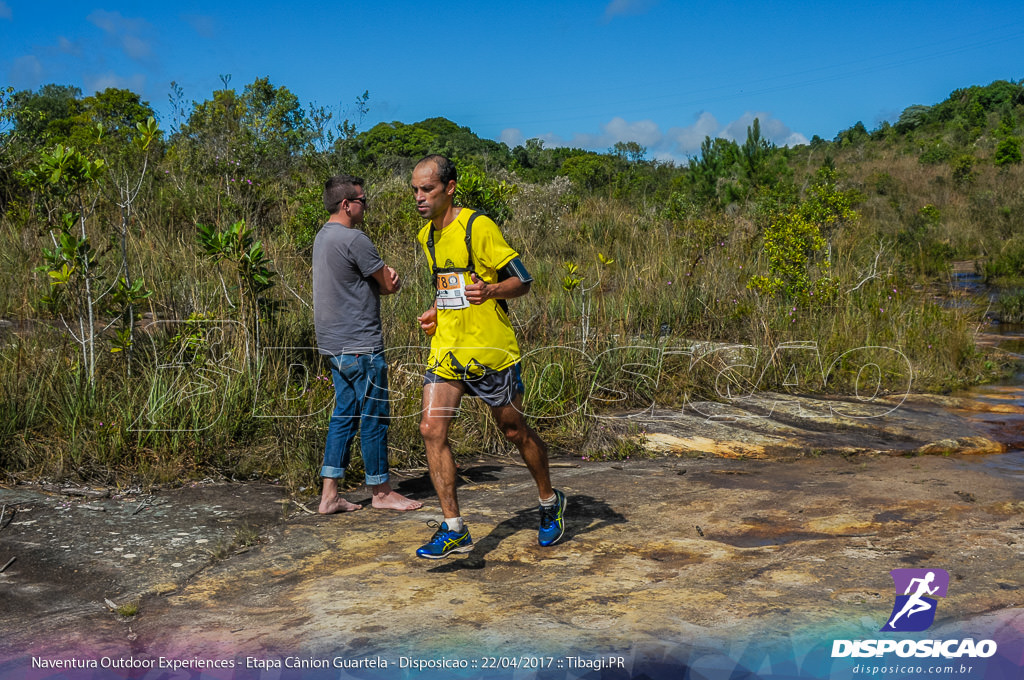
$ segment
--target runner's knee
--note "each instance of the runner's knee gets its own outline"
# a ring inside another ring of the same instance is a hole
[[[513,422],[511,423],[503,423],[501,426],[502,431],[507,440],[516,443],[521,442],[525,437],[527,431],[524,425],[520,423]]]
[[[446,434],[445,429],[441,423],[423,418],[419,426],[420,434],[425,441],[430,441],[443,440]]]

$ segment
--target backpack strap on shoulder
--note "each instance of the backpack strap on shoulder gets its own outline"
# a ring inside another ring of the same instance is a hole
[[[468,218],[465,230],[465,237],[464,241],[467,252],[467,271],[475,273],[473,260],[472,239],[472,226],[477,217],[487,215],[479,211],[475,211]],[[436,290],[437,284],[437,276],[439,272],[435,251],[434,238],[434,230],[431,226],[427,239],[426,245],[430,256],[431,264],[433,284]],[[500,299],[495,302],[503,309],[507,315],[509,311],[507,300]]]
[[[468,218],[465,230],[465,237],[464,241],[467,252],[467,271],[475,272],[473,264],[472,237],[472,226],[476,218],[484,214],[475,210]],[[431,261],[431,271],[436,284],[436,277],[439,272],[435,250],[434,233],[435,230],[431,227],[428,234],[426,245]]]
[[[475,211],[468,219],[465,232],[465,243],[468,257],[467,266],[469,270],[475,272],[473,264],[472,237],[472,226],[477,217],[478,217],[484,213]]]

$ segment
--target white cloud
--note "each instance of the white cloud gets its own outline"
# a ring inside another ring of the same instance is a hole
[[[651,120],[629,121],[617,116],[601,126],[600,133],[577,133],[568,139],[549,133],[537,136],[548,146],[576,147],[604,153],[618,142],[635,142],[647,148],[649,158],[664,161],[684,162],[689,158],[698,155],[705,137],[720,137],[742,143],[746,139],[747,129],[758,117],[762,136],[779,146],[792,146],[808,143],[807,138],[800,133],[793,131],[781,121],[764,112],[748,112],[739,118],[724,125],[720,124],[713,114],[705,111],[699,114],[691,125],[671,127],[664,133],[658,124]],[[512,130],[521,140],[522,132],[514,128],[502,132],[502,141],[513,145],[504,139]]]
[[[641,14],[645,12],[657,2],[657,0],[613,0],[606,6],[604,16],[605,21],[609,21],[616,16]]]
[[[508,128],[501,131],[499,140],[510,147],[514,147],[523,144],[524,138],[521,130],[517,128]]]
[[[610,142],[609,147],[618,142],[635,142],[643,146],[652,146],[658,144],[663,136],[657,124],[649,120],[644,120],[631,123],[620,117],[616,117],[603,126],[603,134],[606,141]]]
[[[0,19],[5,19],[12,20],[13,16],[12,11],[5,1],[0,0]]]
[[[719,135],[721,128],[714,115],[706,111],[699,114],[696,121],[690,126],[670,128],[666,134],[672,145],[670,151],[678,156],[695,156],[705,138],[709,136],[713,138]]]
[[[180,17],[192,27],[192,28],[200,37],[210,39],[214,37],[216,33],[215,28],[215,22],[212,16],[195,14],[187,14]]]
[[[125,35],[122,40],[122,47],[127,55],[131,58],[137,60],[149,57],[152,51],[148,43],[136,36],[132,35]]]
[[[791,147],[809,144],[809,140],[801,133],[793,132],[785,138],[783,142],[779,144],[780,146]]]
[[[123,17],[119,12],[110,12],[103,10],[96,10],[88,15],[87,19],[102,30],[121,47],[127,56],[134,60],[142,60],[152,56],[152,50],[148,41],[141,36],[145,34],[150,34],[152,26],[144,20]]]
[[[34,89],[42,81],[45,74],[45,70],[39,59],[33,55],[26,55],[16,59],[10,68],[9,75],[12,85],[17,88]]]
[[[663,136],[655,122],[648,120],[629,122],[620,117],[616,117],[601,126],[601,132],[596,134],[586,133],[578,133],[568,140],[557,145],[604,151],[609,149],[617,142],[635,142],[643,146],[653,146],[659,144]]]
[[[140,73],[127,78],[118,75],[111,72],[101,74],[86,75],[84,78],[86,92],[100,92],[108,88],[128,89],[138,93],[143,91],[146,83],[146,77]]]
[[[666,163],[670,162],[678,164],[681,160],[668,152],[662,151],[656,151],[650,155],[652,160],[661,162]]]
[[[63,36],[58,36],[57,48],[60,53],[76,56],[80,56],[82,52],[81,47],[76,43]]]
[[[799,133],[795,133],[781,121],[772,117],[768,112],[747,112],[742,116],[728,125],[720,136],[742,143],[746,140],[748,126],[752,126],[754,119],[758,118],[761,136],[779,146],[792,146],[808,143],[807,137]]]

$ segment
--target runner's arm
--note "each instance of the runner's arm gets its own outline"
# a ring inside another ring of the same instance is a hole
[[[519,258],[515,257],[498,270],[498,282],[494,284],[488,284],[471,272],[473,283],[466,286],[466,296],[471,304],[480,304],[488,299],[511,299],[522,296],[529,292],[533,279]]]

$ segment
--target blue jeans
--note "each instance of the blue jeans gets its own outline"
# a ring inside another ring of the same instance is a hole
[[[387,365],[382,354],[343,354],[329,358],[336,397],[336,403],[328,428],[321,477],[337,479],[343,477],[350,458],[350,448],[358,431],[367,485],[377,485],[389,481],[387,437],[390,416]]]

